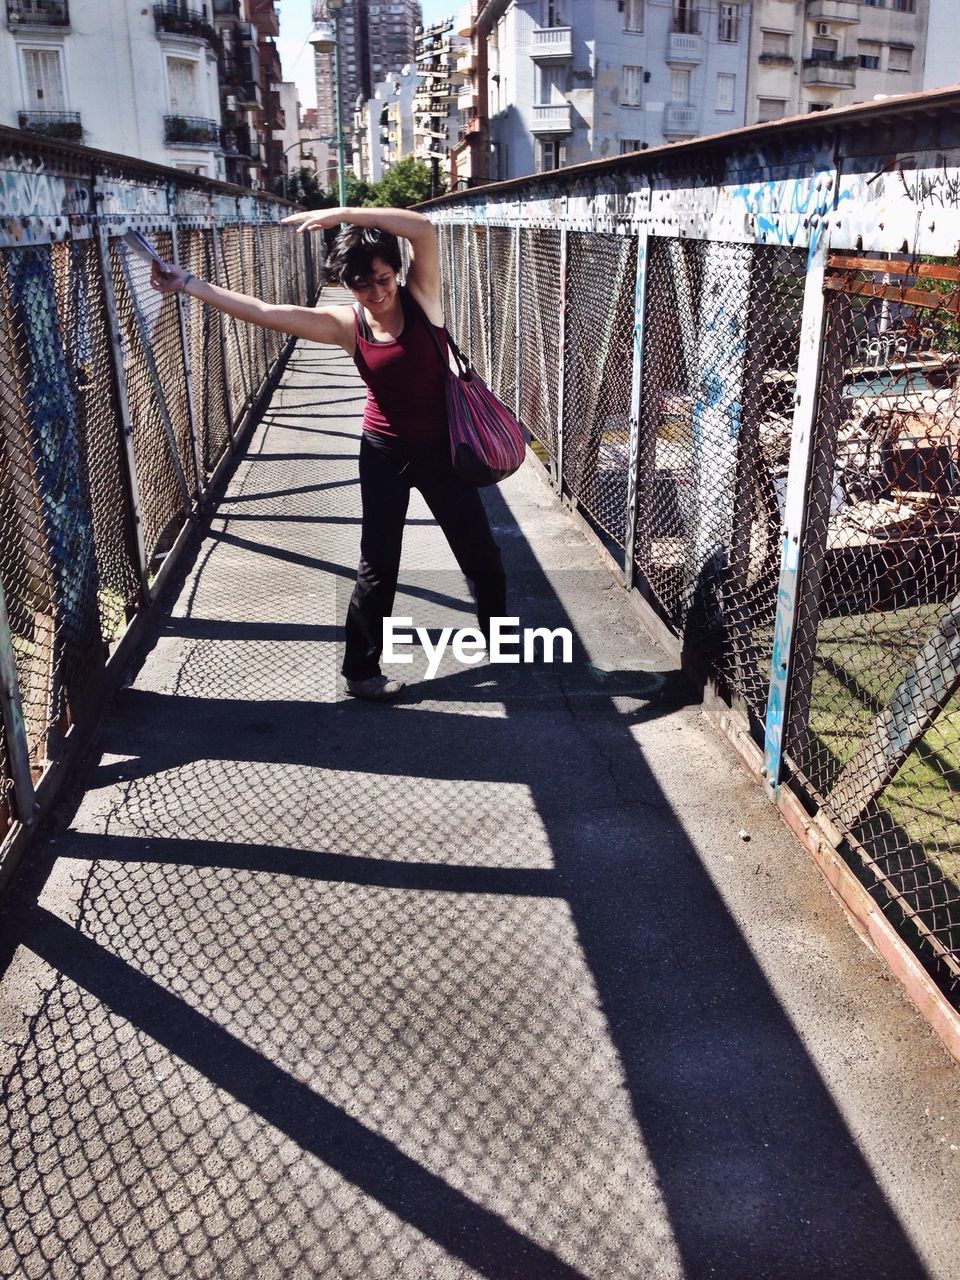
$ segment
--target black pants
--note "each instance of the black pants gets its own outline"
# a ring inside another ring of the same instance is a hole
[[[400,564],[403,529],[412,487],[419,490],[445,535],[462,573],[473,584],[479,628],[487,637],[490,617],[504,616],[506,591],[502,562],[478,490],[458,478],[452,468],[448,442],[410,447],[364,433],[360,447],[359,466],[362,508],[361,558],[355,587],[349,604],[345,632],[346,643],[342,674],[349,679],[364,679],[380,673],[383,619],[392,613]]]

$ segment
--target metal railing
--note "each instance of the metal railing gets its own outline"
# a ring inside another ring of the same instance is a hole
[[[24,109],[18,113],[18,127],[32,133],[74,142],[82,141],[83,131],[80,113],[64,111],[39,111]]]
[[[164,115],[164,135],[166,143],[218,146],[220,142],[221,130],[217,121],[205,118],[188,117],[177,115]]]
[[[224,470],[256,405],[268,391],[287,345],[281,335],[251,328],[179,295],[160,296],[149,286],[149,265],[129,252],[122,235],[131,227],[145,233],[163,256],[201,276],[276,302],[309,302],[315,295],[308,240],[283,233],[277,223],[288,207],[275,199],[127,159],[0,129],[0,190],[8,216],[0,226],[0,877],[5,876],[51,795],[61,763],[95,713],[213,486]]]
[[[12,28],[21,25],[55,26],[59,27],[70,26],[68,0],[7,0],[7,13],[8,23]]]
[[[876,935],[877,904],[915,946],[930,975],[960,1004],[960,191],[960,94],[942,91],[699,140],[444,198],[424,207],[440,233],[446,314],[479,369],[528,426],[536,456],[641,597],[663,640],[709,683],[711,708],[831,876]]]

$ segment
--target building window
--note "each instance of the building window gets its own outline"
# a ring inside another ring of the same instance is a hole
[[[620,155],[629,154],[643,149],[643,142],[639,139],[621,139],[619,143],[619,151]]]
[[[831,104],[810,102],[808,105],[808,113],[817,113],[829,110]]]
[[[774,121],[784,118],[786,107],[786,101],[778,99],[759,97],[758,102],[758,110],[757,119],[759,123]]]
[[[837,59],[839,45],[836,39],[818,37],[813,40],[811,54],[812,60],[831,62]]]
[[[916,13],[916,0],[892,0],[892,9],[897,12],[912,13]]]
[[[644,13],[644,5],[643,0],[626,0],[624,8],[624,29],[630,31],[643,31]]]
[[[699,34],[699,17],[696,5],[696,0],[674,0],[673,11],[673,32],[680,34]]]
[[[909,72],[911,69],[911,49],[903,46],[891,46],[889,47],[887,68],[890,72]]]
[[[24,105],[28,110],[44,112],[61,112],[67,109],[60,49],[42,49],[22,49],[22,56],[27,99]]]
[[[564,99],[564,89],[566,77],[566,69],[562,66],[552,66],[548,64],[541,64],[538,68],[537,78],[538,104],[543,105],[562,103]]]
[[[620,105],[625,106],[633,106],[638,107],[642,105],[643,68],[639,66],[623,65],[621,69],[621,90]]]
[[[538,145],[538,172],[546,172],[563,166],[565,157],[565,147],[562,141],[552,139],[544,139]]]
[[[692,73],[689,68],[671,68],[670,84],[671,104],[685,106],[691,105],[691,95]]]
[[[716,84],[716,108],[718,112],[730,112],[734,111],[736,78],[735,74],[727,73],[718,73]]]
[[[720,42],[737,42],[739,27],[739,3],[721,3],[719,7],[719,30],[718,34]]]
[[[779,57],[786,58],[790,57],[790,34],[782,32],[762,30],[761,56]]]
[[[197,117],[199,113],[197,97],[197,61],[170,57],[166,61],[171,115],[185,117]]]
[[[870,7],[882,8],[885,7],[885,0],[862,0],[863,5]]]
[[[880,68],[881,47],[878,43],[861,41],[858,44],[858,64],[860,68],[875,70]]]
[[[543,0],[542,10],[543,16],[543,27],[549,27],[564,26],[568,25],[567,14],[567,0]]]

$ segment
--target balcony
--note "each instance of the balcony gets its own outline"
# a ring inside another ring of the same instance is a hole
[[[531,49],[531,57],[539,61],[550,60],[571,59],[573,55],[572,44],[572,27],[534,28]]]
[[[850,25],[859,23],[860,17],[861,0],[808,0],[806,15],[808,20],[824,21]]]
[[[76,112],[64,112],[21,110],[18,114],[18,128],[33,133],[74,142],[82,142],[83,134],[80,114]]]
[[[663,121],[663,132],[665,137],[672,140],[697,136],[698,132],[698,109],[694,106],[683,104],[669,103],[665,106]]]
[[[478,104],[478,99],[476,91],[472,85],[465,85],[461,90],[457,99],[457,106],[458,110],[463,111],[475,109]]]
[[[204,118],[189,117],[178,115],[164,115],[164,140],[167,145],[218,146],[220,141],[220,127],[216,121]]]
[[[205,40],[216,49],[219,45],[219,37],[216,31],[207,21],[205,11],[188,9],[179,5],[172,0],[154,5],[153,10],[157,33],[184,36]]]
[[[806,85],[842,89],[851,89],[855,87],[857,61],[856,57],[846,57],[841,59],[813,56],[803,59],[802,83]]]
[[[566,134],[572,131],[571,103],[565,102],[533,106],[533,119],[531,125],[531,131],[535,134]]]
[[[12,29],[24,26],[35,27],[39,26],[63,28],[69,26],[69,12],[67,0],[7,0],[7,14],[8,26]]]
[[[262,37],[278,36],[280,30],[279,15],[273,0],[249,0],[247,8],[249,18]]]
[[[794,62],[794,58],[790,53],[778,52],[763,52],[759,54],[759,62],[763,65],[767,66],[771,65],[792,66]]]
[[[688,65],[702,63],[704,56],[704,44],[702,36],[696,33],[682,32],[670,32],[666,60],[670,64]]]
[[[241,17],[240,0],[213,0],[213,14],[215,18],[235,18],[239,20]]]

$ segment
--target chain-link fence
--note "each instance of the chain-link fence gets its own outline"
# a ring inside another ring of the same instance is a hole
[[[283,337],[235,322],[191,300],[157,294],[149,285],[149,265],[129,250],[122,236],[130,228],[141,230],[163,255],[198,275],[273,301],[308,302],[313,293],[308,244],[276,225],[284,210],[277,202],[132,162],[99,169],[99,153],[67,152],[0,130],[0,178],[8,205],[15,199],[22,217],[0,228],[0,583],[7,621],[0,621],[0,659],[8,652],[16,686],[6,691],[0,746],[0,841],[31,814],[32,799],[13,786],[19,760],[22,791],[29,790],[60,752],[68,730],[94,709],[105,665],[130,620],[150,602],[153,582],[284,347]],[[189,216],[176,214],[181,197],[192,207]]]
[[[879,898],[894,904],[925,941],[940,970],[954,984],[960,977],[960,475],[960,329],[957,325],[960,271],[955,263],[868,259],[833,255],[828,275],[827,331],[810,477],[794,666],[785,746],[796,768],[849,837]]]
[[[804,320],[811,305],[811,248],[777,244],[576,228],[538,212],[535,225],[498,225],[493,204],[476,221],[440,222],[445,304],[500,397],[519,410],[536,456],[681,642],[687,659],[743,718],[759,746],[783,710],[773,693],[777,670],[789,668],[782,768],[814,811],[819,808],[845,836],[857,874],[916,943],[928,966],[955,1000],[960,994],[960,430],[960,265],[933,259],[892,260],[878,252],[830,259],[819,294],[822,322]],[[801,575],[795,600],[783,589],[782,562],[790,475],[799,468],[802,499]],[[807,458],[798,412],[805,395],[812,397],[814,429]],[[804,324],[817,355],[805,385],[800,385]],[[776,644],[785,619],[794,629],[788,662]]]

